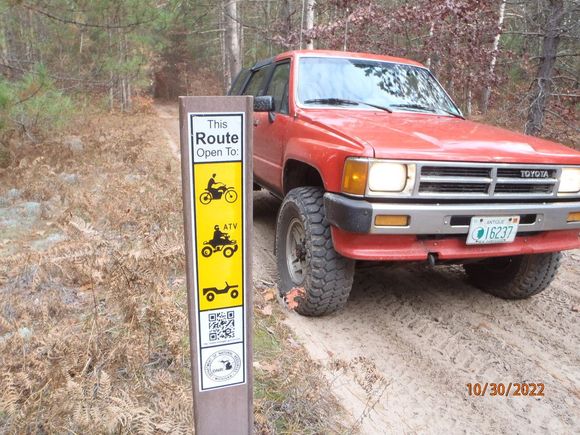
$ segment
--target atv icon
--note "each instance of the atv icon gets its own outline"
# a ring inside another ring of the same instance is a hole
[[[239,293],[237,289],[240,286],[236,285],[229,285],[226,281],[226,285],[223,289],[219,289],[215,287],[207,288],[203,288],[203,294],[206,298],[210,302],[215,299],[215,295],[220,294],[225,294],[230,293],[230,296],[234,299],[238,297]]]
[[[210,257],[213,253],[222,251],[224,256],[229,259],[238,249],[238,245],[235,240],[231,240],[229,234],[221,232],[218,225],[214,225],[214,235],[212,239],[204,242],[204,245],[208,245],[202,248],[201,253],[204,257]]]
[[[201,203],[205,205],[209,204],[213,200],[220,200],[223,195],[227,203],[234,203],[238,197],[237,193],[233,187],[228,187],[223,183],[219,183],[215,181],[216,174],[212,174],[212,176],[208,182],[206,190],[202,192],[199,198]]]

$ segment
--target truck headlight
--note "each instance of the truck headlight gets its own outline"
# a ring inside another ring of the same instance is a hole
[[[374,195],[399,193],[408,194],[412,192],[415,182],[416,165],[403,163],[377,160],[350,158],[346,160],[343,175],[342,192],[359,195],[364,195],[367,189]]]
[[[559,186],[558,193],[576,193],[580,192],[580,168],[563,168],[561,173],[560,182]]]
[[[414,187],[415,171],[415,164],[409,164],[375,161],[371,161],[368,178],[368,188],[373,192],[400,193],[410,193]]]

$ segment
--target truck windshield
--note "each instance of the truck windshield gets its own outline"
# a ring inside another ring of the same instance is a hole
[[[301,104],[308,106],[328,105],[350,107],[356,106],[367,107],[372,106],[385,108],[394,111],[411,111],[448,114],[454,116],[461,116],[460,112],[428,70],[411,65],[360,59],[316,57],[306,57],[299,60],[298,99]]]

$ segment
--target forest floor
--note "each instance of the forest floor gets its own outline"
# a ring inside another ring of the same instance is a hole
[[[507,301],[490,296],[469,285],[461,267],[402,266],[395,268],[357,269],[353,289],[345,310],[322,318],[307,318],[288,311],[285,321],[321,368],[333,392],[359,424],[362,433],[578,433],[580,425],[580,250],[565,253],[563,265],[550,289],[525,301]],[[280,202],[264,190],[254,195],[254,281],[274,284],[277,279],[274,251],[275,223]],[[469,397],[467,383],[544,383],[544,397]],[[162,106],[157,109],[165,120],[166,133],[178,143],[177,106]]]

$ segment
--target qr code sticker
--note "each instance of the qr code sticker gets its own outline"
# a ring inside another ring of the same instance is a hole
[[[209,340],[212,341],[232,339],[235,337],[235,321],[234,310],[225,311],[209,314],[208,318]]]

